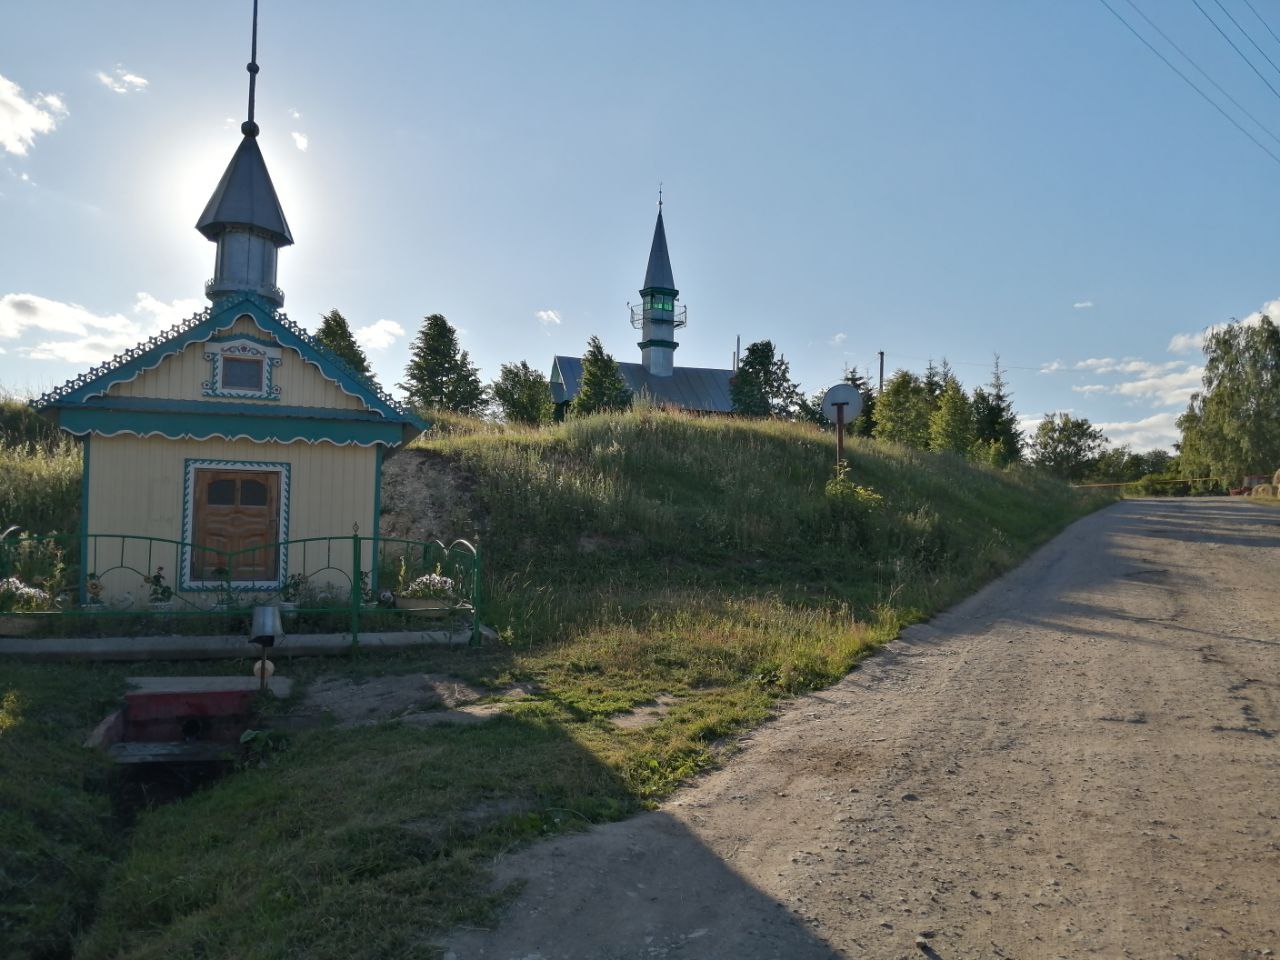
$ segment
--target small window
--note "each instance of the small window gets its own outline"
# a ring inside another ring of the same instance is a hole
[[[262,481],[246,479],[241,482],[240,499],[240,506],[266,506],[268,502],[268,493],[266,485]]]
[[[219,479],[208,482],[206,500],[207,504],[215,506],[235,506],[235,481],[231,479]]]
[[[263,387],[263,361],[258,359],[249,359],[226,357],[222,358],[222,389],[262,391]]]

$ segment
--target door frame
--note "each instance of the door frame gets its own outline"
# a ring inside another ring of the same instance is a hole
[[[291,463],[281,462],[223,460],[187,458],[184,465],[184,476],[182,518],[182,545],[179,561],[178,589],[182,591],[197,592],[218,590],[223,585],[221,581],[192,581],[191,576],[191,545],[194,539],[195,504],[194,499],[196,469],[255,472],[276,472],[279,476],[279,516],[277,528],[279,541],[288,541]],[[287,577],[289,549],[282,547],[279,553],[276,578],[271,580],[234,580],[229,583],[232,588],[246,590],[276,590],[282,587]]]

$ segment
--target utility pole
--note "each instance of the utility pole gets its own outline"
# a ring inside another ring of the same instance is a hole
[[[884,360],[885,354],[883,350],[878,351],[879,365],[879,386],[878,395],[882,394],[884,385]]]

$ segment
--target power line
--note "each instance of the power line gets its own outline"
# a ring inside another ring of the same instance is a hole
[[[1268,88],[1280,101],[1280,92],[1275,87],[1221,27],[1207,12],[1198,0],[1191,0],[1205,18]]]
[[[1241,34],[1245,37],[1258,53],[1280,74],[1280,68],[1276,64],[1265,52],[1222,3],[1221,0],[1214,0],[1217,5]]]
[[[1280,145],[1280,138],[1241,104],[1223,87],[1191,58],[1189,54],[1173,40],[1137,6],[1134,0],[1126,0],[1130,7],[1162,38],[1193,68],[1243,114],[1274,141]]]
[[[1280,44],[1280,39],[1254,7],[1250,0],[1243,0],[1244,3],[1276,42]]]
[[[1280,166],[1280,157],[1269,149],[1180,70],[1144,37],[1105,0],[1098,0],[1104,7],[1170,69],[1235,127]]]

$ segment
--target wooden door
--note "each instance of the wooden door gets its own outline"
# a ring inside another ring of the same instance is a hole
[[[278,568],[279,474],[273,471],[257,471],[197,469],[195,473],[195,508],[191,580],[220,581],[224,576],[220,568],[228,570],[227,578],[233,581],[267,581],[276,579]]]

